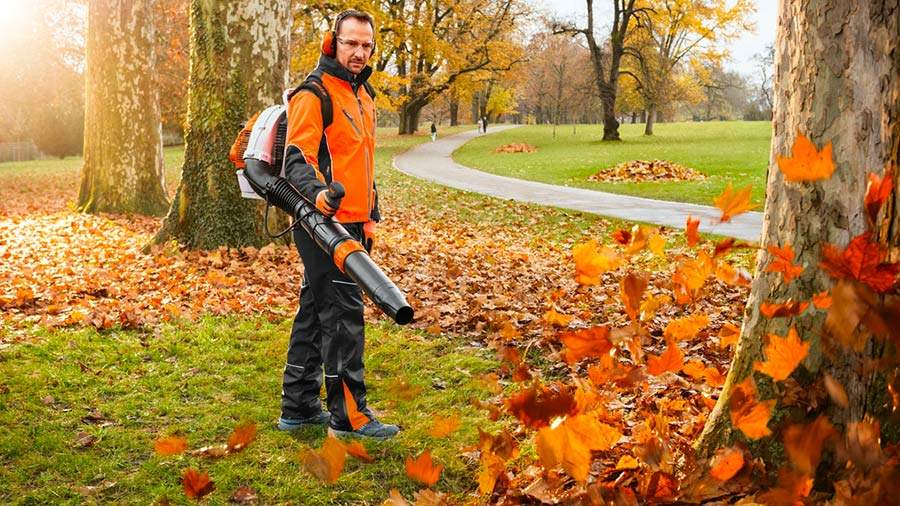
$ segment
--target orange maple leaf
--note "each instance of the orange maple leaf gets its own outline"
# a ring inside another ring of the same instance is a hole
[[[692,315],[671,320],[664,329],[664,337],[668,340],[679,341],[693,339],[701,329],[709,325],[709,318],[705,315],[697,313]]]
[[[870,241],[871,233],[867,232],[853,238],[845,250],[841,251],[827,243],[823,248],[823,256],[820,266],[826,270],[832,278],[857,280],[867,285],[877,292],[884,293],[892,289],[897,281],[897,276],[900,271],[900,263],[888,263],[882,261],[886,255],[882,246],[875,242]]]
[[[760,303],[759,307],[761,314],[768,318],[785,317],[797,316],[805,311],[809,304],[810,303],[805,301],[799,302],[789,299],[783,303],[765,302]]]
[[[825,416],[819,416],[813,423],[792,425],[785,428],[783,432],[785,449],[798,471],[803,474],[810,475],[814,473],[819,462],[825,441],[836,435],[835,429]]]
[[[590,357],[599,357],[609,352],[612,347],[612,343],[609,339],[609,328],[606,326],[595,326],[589,328],[566,332],[560,334],[559,339],[566,346],[565,361],[571,364],[575,363],[583,358]]]
[[[795,255],[791,245],[786,245],[782,248],[775,245],[770,245],[766,248],[773,257],[774,257],[767,267],[765,272],[782,272],[785,283],[788,283],[798,276],[803,272],[804,268],[793,263]]]
[[[555,308],[552,308],[543,314],[543,320],[552,326],[567,327],[574,317],[570,315],[567,315],[557,312]]]
[[[619,229],[610,234],[613,240],[623,246],[628,245],[631,240],[632,236],[631,232],[627,230],[623,229]]]
[[[683,366],[682,371],[686,374],[697,380],[705,380],[710,386],[721,386],[724,382],[725,378],[723,374],[718,371],[718,369],[712,366],[707,367],[700,360],[693,360],[688,362]]]
[[[157,454],[163,456],[173,455],[183,453],[187,448],[187,442],[185,438],[176,436],[170,436],[172,437],[163,438],[154,442],[154,449]]]
[[[653,232],[647,240],[648,244],[648,248],[657,256],[665,258],[665,246],[667,241],[665,237],[657,232]]]
[[[687,241],[688,246],[692,247],[697,244],[700,239],[698,229],[701,220],[688,216],[686,221],[685,234]]]
[[[666,295],[648,295],[641,304],[639,312],[641,321],[649,321],[654,317],[660,307],[670,304],[672,301],[670,296]]]
[[[891,194],[893,190],[893,168],[888,168],[885,172],[883,177],[879,177],[876,173],[868,173],[868,183],[864,201],[870,223],[875,224],[881,207],[884,202]]]
[[[717,480],[724,482],[730,480],[744,465],[744,457],[741,449],[735,446],[727,448],[721,448],[717,450],[710,463],[710,476]]]
[[[729,285],[736,286],[749,286],[751,282],[751,275],[744,270],[736,268],[728,262],[722,261],[716,262],[715,275],[717,279]]]
[[[344,443],[329,434],[325,440],[320,450],[315,450],[307,448],[300,453],[300,460],[306,470],[321,480],[327,483],[334,483],[340,476],[345,465],[347,449]]]
[[[561,465],[572,477],[581,482],[586,481],[590,467],[590,463],[592,458],[591,451],[609,450],[618,442],[622,435],[615,427],[599,422],[595,416],[588,414],[582,414],[566,418],[558,426],[541,428],[536,438],[536,448],[541,461],[546,469],[551,469]]]
[[[620,296],[625,307],[626,312],[632,321],[636,321],[638,317],[638,313],[640,306],[640,302],[649,280],[649,276],[645,273],[637,274],[630,272],[620,280]]]
[[[815,307],[819,309],[827,309],[831,307],[832,303],[832,298],[828,291],[823,291],[812,296],[812,302]]]
[[[247,424],[236,427],[229,436],[227,442],[227,448],[229,452],[236,452],[242,450],[251,442],[255,439],[257,432],[257,426],[253,423],[249,423]]]
[[[832,143],[828,142],[820,152],[808,138],[798,131],[792,149],[791,157],[776,156],[777,163],[786,181],[799,182],[821,180],[831,178],[835,168],[832,158]]]
[[[756,397],[756,388],[752,381],[752,377],[748,376],[743,382],[735,386],[731,393],[729,402],[732,425],[740,430],[749,438],[756,439],[769,435],[771,431],[767,426],[772,414],[773,409],[776,403],[775,399],[763,401],[758,401]]]
[[[457,429],[461,423],[456,415],[445,417],[434,414],[432,422],[432,425],[428,433],[433,437],[440,438],[448,435]]]
[[[407,475],[414,480],[419,482],[429,487],[435,484],[439,480],[443,465],[438,464],[434,464],[429,450],[425,450],[417,458],[407,457],[405,463]]]
[[[654,356],[648,356],[647,361],[647,370],[649,374],[656,376],[668,371],[673,372],[678,372],[684,366],[684,354],[674,341],[669,341],[668,346],[664,353],[658,357]]]
[[[548,425],[552,419],[563,415],[574,414],[577,404],[574,397],[569,388],[561,383],[553,383],[545,386],[536,380],[533,385],[505,400],[505,404],[510,413],[517,417],[525,425],[532,428],[538,428]]]
[[[750,204],[750,197],[752,189],[752,185],[748,185],[740,190],[734,191],[730,182],[727,187],[719,196],[714,199],[714,203],[716,207],[723,211],[719,222],[728,222],[733,217],[758,207],[756,204]]]
[[[199,499],[212,492],[215,488],[214,482],[210,478],[207,472],[201,472],[192,468],[187,468],[182,477],[182,482],[184,491],[187,496],[194,499]]]
[[[720,347],[724,347],[729,345],[736,344],[738,339],[740,336],[740,328],[732,323],[725,323],[720,330],[719,335],[718,333]]]
[[[361,442],[357,441],[351,441],[353,442],[346,443],[345,446],[347,453],[356,458],[363,461],[368,462],[373,462],[375,459],[368,453],[366,449]]]
[[[351,393],[346,383],[342,380],[344,399],[344,403],[347,416],[353,430],[357,430],[371,421],[365,414],[359,412],[355,399]]]
[[[782,381],[788,378],[794,370],[807,355],[810,348],[810,342],[802,342],[796,330],[792,325],[787,336],[783,337],[772,335],[768,336],[769,341],[763,350],[766,357],[766,362],[758,362],[754,363],[754,369],[768,375],[777,381]]]
[[[600,281],[600,277],[603,273],[616,268],[621,263],[621,259],[615,251],[605,246],[599,248],[596,240],[590,240],[588,242],[575,246],[572,251],[573,258],[575,262],[576,274],[576,282],[582,285],[597,285]]]

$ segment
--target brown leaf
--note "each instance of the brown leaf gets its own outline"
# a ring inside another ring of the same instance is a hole
[[[830,375],[826,373],[823,378],[825,388],[833,402],[839,406],[845,409],[849,406],[849,400],[846,392],[842,385]]]
[[[257,428],[254,423],[249,423],[247,424],[236,427],[229,436],[227,442],[227,447],[229,452],[237,452],[243,449],[256,438]]]
[[[565,359],[567,363],[573,364],[584,358],[591,357],[599,357],[609,352],[613,346],[609,339],[609,328],[606,326],[597,326],[593,327],[560,333],[559,339],[566,347]]]
[[[560,383],[553,383],[545,386],[536,381],[531,387],[525,389],[505,400],[505,404],[510,413],[515,416],[528,427],[536,429],[548,425],[551,420],[556,417],[574,413],[576,403],[573,395],[568,387]]]
[[[692,247],[698,243],[700,239],[698,231],[698,228],[700,224],[700,220],[688,216],[686,221],[685,234],[687,241],[687,246]]]
[[[235,490],[230,499],[231,502],[238,504],[254,504],[257,502],[258,498],[256,491],[248,486],[244,485]]]
[[[214,482],[210,478],[207,472],[201,472],[192,468],[187,468],[182,477],[183,488],[186,495],[191,498],[198,500],[212,492],[215,488]]]
[[[635,322],[638,318],[638,313],[643,293],[648,285],[649,277],[646,273],[637,273],[629,272],[620,280],[620,296],[625,308],[626,314]]]
[[[300,459],[303,466],[310,474],[327,483],[334,483],[340,476],[343,470],[346,459],[346,446],[340,441],[330,435],[326,437],[321,450],[305,449],[300,453]]]
[[[558,426],[541,428],[536,438],[536,445],[538,454],[545,468],[550,469],[560,465],[575,479],[582,482],[586,480],[590,465],[592,450],[607,450],[617,443],[621,437],[621,433],[614,427],[600,422],[594,416],[583,414],[567,418]]]
[[[367,462],[373,462],[375,459],[368,453],[366,449],[361,442],[357,441],[353,441],[345,444],[345,446],[348,454],[360,460]]]
[[[785,448],[796,469],[802,474],[813,475],[819,462],[825,441],[836,435],[836,431],[826,417],[820,416],[813,423],[791,425],[785,428],[783,433]]]

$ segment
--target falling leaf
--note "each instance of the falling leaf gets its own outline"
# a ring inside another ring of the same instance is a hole
[[[788,378],[794,370],[807,355],[810,348],[810,342],[802,342],[796,330],[792,325],[787,336],[768,335],[768,344],[762,349],[766,357],[766,362],[758,362],[754,363],[754,369],[768,375],[777,381],[782,381]]]
[[[366,449],[361,442],[357,441],[351,441],[353,442],[346,443],[345,446],[347,453],[356,458],[363,461],[368,462],[373,462],[375,459],[368,453]]]
[[[641,299],[649,281],[649,276],[645,273],[636,274],[631,271],[620,280],[620,296],[625,308],[626,312],[632,321],[636,321],[638,317],[638,313]]]
[[[201,472],[192,468],[187,468],[182,477],[182,482],[184,491],[187,496],[194,499],[199,499],[212,492],[215,488],[214,482],[210,478],[207,472]]]
[[[763,493],[757,496],[757,501],[761,504],[771,505],[798,506],[805,504],[804,498],[808,496],[812,488],[813,479],[806,475],[792,471],[783,466],[779,471],[778,480],[778,486]]]
[[[884,463],[885,457],[881,444],[880,422],[871,420],[867,416],[864,420],[857,422],[850,422],[847,427],[844,441],[848,456],[853,464],[863,470],[873,469]]]
[[[827,291],[823,291],[814,295],[812,298],[812,302],[815,307],[819,309],[827,309],[831,307],[832,303],[832,299],[830,295]]]
[[[647,361],[647,370],[649,374],[656,376],[666,372],[678,372],[682,367],[684,363],[684,355],[675,342],[669,342],[668,347],[662,355],[658,357],[654,356],[648,356]]]
[[[382,506],[409,506],[409,504],[399,491],[395,487],[390,490],[389,496],[382,504]]]
[[[432,425],[428,433],[433,437],[439,438],[444,437],[455,431],[459,427],[460,422],[457,416],[441,417],[443,416],[435,415],[432,421]]]
[[[535,429],[548,425],[553,418],[573,413],[576,406],[575,399],[569,388],[561,383],[555,383],[545,386],[536,381],[531,387],[527,388],[511,397],[505,400],[505,404],[510,413],[515,416],[527,426]]]
[[[582,482],[586,480],[590,466],[592,450],[605,450],[609,449],[618,442],[622,435],[615,427],[599,422],[593,415],[582,414],[572,417],[568,417],[555,427],[545,427],[540,429],[536,438],[536,448],[541,461],[546,469],[551,469],[560,465],[575,479]]]
[[[688,216],[686,221],[685,234],[687,241],[687,246],[692,247],[698,243],[700,239],[698,229],[701,220]]]
[[[830,375],[826,373],[823,378],[824,384],[829,395],[833,402],[839,406],[846,409],[849,405],[849,399],[843,386]]]
[[[392,381],[388,388],[392,398],[406,401],[411,400],[417,396],[422,392],[423,387],[409,383],[405,378],[400,378]]]
[[[567,327],[574,317],[570,315],[566,315],[558,312],[553,308],[552,308],[543,315],[543,320],[552,326]]]
[[[358,411],[357,405],[355,399],[351,393],[345,381],[342,380],[344,400],[345,408],[348,420],[353,430],[357,430],[370,422],[368,416]]]
[[[667,241],[665,237],[658,233],[652,233],[648,239],[648,248],[657,256],[665,258],[665,246]]]
[[[668,295],[650,295],[645,298],[640,307],[640,321],[651,321],[660,307],[671,304],[672,300]]]
[[[720,347],[725,347],[734,344],[736,344],[740,335],[740,328],[733,324],[728,322],[723,325],[718,335]]]
[[[766,272],[781,272],[785,283],[789,283],[803,272],[803,267],[793,263],[795,254],[790,244],[783,247],[779,247],[775,245],[769,245],[767,249],[773,258],[767,267]]]
[[[693,360],[684,364],[682,371],[686,374],[697,380],[705,380],[710,386],[720,386],[724,383],[725,377],[718,370],[718,369],[712,366],[707,367],[700,360]]]
[[[506,459],[490,451],[483,450],[480,457],[481,469],[478,475],[479,491],[483,494],[489,494],[494,490],[498,477],[505,471]]]
[[[805,136],[798,131],[792,149],[791,157],[783,157],[776,154],[776,161],[786,181],[799,182],[822,180],[831,178],[835,168],[832,159],[832,143],[828,142],[821,151],[817,150],[815,145]]]
[[[744,460],[743,451],[737,447],[729,447],[727,448],[721,448],[717,450],[710,463],[710,476],[717,480],[724,482],[729,480],[743,468],[744,464]]]
[[[304,449],[300,454],[300,459],[303,466],[308,472],[324,482],[329,483],[334,483],[340,476],[343,470],[345,464],[347,451],[345,444],[329,434],[323,443],[322,448],[318,450],[308,449]]]
[[[257,431],[257,427],[253,422],[236,427],[234,430],[229,436],[227,442],[227,447],[230,452],[236,452],[246,448],[247,445],[255,439]]]
[[[630,231],[623,229],[619,229],[610,234],[614,241],[623,246],[629,244],[632,236]]]
[[[750,286],[751,280],[751,275],[743,269],[738,269],[728,262],[721,261],[716,263],[715,274],[716,278],[724,283],[733,286]]]
[[[566,348],[565,359],[567,363],[571,364],[575,363],[584,358],[591,357],[599,357],[609,352],[613,346],[609,339],[609,328],[606,326],[595,326],[588,328],[564,332],[560,334],[559,338]]]
[[[867,232],[854,238],[843,252],[829,243],[825,245],[822,252],[823,256],[820,266],[828,272],[833,278],[840,279],[857,280],[867,285],[877,292],[884,293],[891,290],[897,282],[897,275],[900,270],[900,264],[883,262],[886,253],[882,247],[877,243],[870,241],[871,233]]]
[[[611,249],[607,247],[598,248],[598,244],[596,240],[592,240],[574,247],[572,251],[576,269],[576,282],[582,285],[597,285],[600,281],[600,276],[605,272],[617,268],[621,261],[618,255]]]
[[[759,402],[756,397],[757,393],[751,377],[748,376],[744,381],[733,388],[729,402],[731,419],[733,426],[739,429],[748,437],[752,439],[757,439],[771,434],[771,430],[767,427],[768,422],[771,417],[772,411],[776,403],[774,399]]]
[[[722,211],[720,222],[729,222],[731,218],[758,207],[756,204],[750,204],[750,197],[752,189],[752,185],[748,185],[740,190],[734,191],[730,182],[729,182],[726,188],[719,196],[714,199],[714,205]]]
[[[768,318],[785,317],[790,317],[797,316],[805,311],[809,304],[810,303],[804,301],[798,302],[789,299],[782,303],[764,302],[760,303],[759,308],[762,315]]]
[[[864,198],[864,202],[869,220],[870,224],[875,224],[882,205],[892,193],[893,189],[893,168],[888,168],[884,173],[883,178],[874,173],[868,173],[868,181],[867,190]]]
[[[419,482],[429,487],[435,484],[439,480],[443,465],[438,464],[434,464],[429,450],[425,450],[417,458],[407,457],[405,463],[407,475],[414,480]]]
[[[783,432],[785,450],[797,470],[801,473],[807,475],[812,475],[818,465],[821,455],[824,442],[834,436],[836,432],[833,426],[825,416],[819,416],[814,422],[806,424],[797,424],[786,427]]]
[[[701,329],[709,325],[709,319],[706,315],[698,314],[694,314],[689,316],[671,320],[666,326],[664,332],[664,337],[668,340],[680,341],[693,339]]]
[[[184,452],[187,448],[187,442],[185,438],[176,436],[168,437],[157,440],[154,444],[154,449],[157,454],[162,456],[175,455]]]

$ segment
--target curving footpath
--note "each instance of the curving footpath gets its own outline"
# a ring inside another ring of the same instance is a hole
[[[688,215],[701,219],[700,231],[756,242],[759,241],[763,219],[762,212],[748,212],[733,218],[728,223],[718,223],[722,212],[714,207],[685,203],[663,201],[517,179],[487,173],[457,164],[451,158],[452,152],[479,134],[474,130],[442,138],[433,143],[427,142],[395,157],[394,167],[404,173],[450,187],[497,197],[575,210],[632,221],[651,223],[676,228],[684,228]],[[486,135],[511,128],[516,125],[491,125]]]

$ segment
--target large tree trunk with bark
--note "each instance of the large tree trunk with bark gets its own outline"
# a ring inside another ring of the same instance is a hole
[[[399,118],[399,134],[403,135],[408,134],[413,134],[417,132],[420,119],[421,110],[425,105],[414,101],[413,102],[409,102],[400,107]]]
[[[657,109],[655,104],[650,104],[645,112],[646,118],[645,126],[644,135],[648,136],[652,136],[654,132],[654,127],[657,117]]]
[[[780,7],[775,66],[775,112],[761,248],[735,356],[720,397],[709,418],[697,446],[702,455],[745,437],[730,424],[729,401],[736,385],[752,374],[762,399],[772,399],[784,386],[754,370],[754,362],[763,360],[764,335],[785,336],[792,325],[811,346],[808,357],[788,381],[797,381],[806,393],[820,386],[821,375],[827,373],[845,387],[850,403],[845,409],[833,405],[813,407],[827,416],[839,431],[867,416],[882,420],[882,432],[887,436],[884,414],[891,409],[882,374],[860,373],[863,365],[880,356],[884,347],[871,339],[860,353],[829,349],[823,328],[826,312],[809,310],[794,318],[765,318],[759,311],[763,301],[809,300],[812,295],[832,288],[833,282],[819,266],[823,243],[845,247],[851,239],[868,230],[864,203],[868,172],[882,173],[889,166],[897,167],[900,142],[900,8],[897,1],[872,0],[857,2],[784,0]],[[807,136],[819,149],[831,142],[836,170],[830,179],[803,183],[787,183],[776,162],[776,155],[789,156],[798,133]],[[778,403],[768,426],[777,434],[749,444],[752,452],[775,464],[784,458],[778,429],[798,418],[817,415],[795,406],[788,407],[782,398]],[[781,274],[764,272],[772,259],[765,247],[791,245],[796,253],[795,263],[806,266],[800,278],[786,284]],[[894,192],[875,229],[882,243],[895,249],[900,243],[900,205],[894,172]]]
[[[458,96],[454,93],[451,97],[449,103],[449,108],[450,126],[458,126],[459,108],[459,100]]]
[[[137,213],[155,215],[163,215],[168,207],[164,184],[164,175],[159,98],[155,81],[155,33],[150,0],[96,0],[88,3],[88,29],[86,45],[84,160],[81,173],[78,208],[86,212]]]
[[[238,132],[250,116],[268,106],[279,103],[288,78],[290,19],[290,0],[193,0],[191,4],[191,68],[185,154],[181,182],[172,206],[153,243],[174,239],[189,247],[204,249],[226,246],[265,245],[273,240],[264,232],[263,203],[241,197],[233,166],[228,158],[228,152]],[[288,219],[279,211],[271,210],[269,228],[274,231],[286,225]]]

